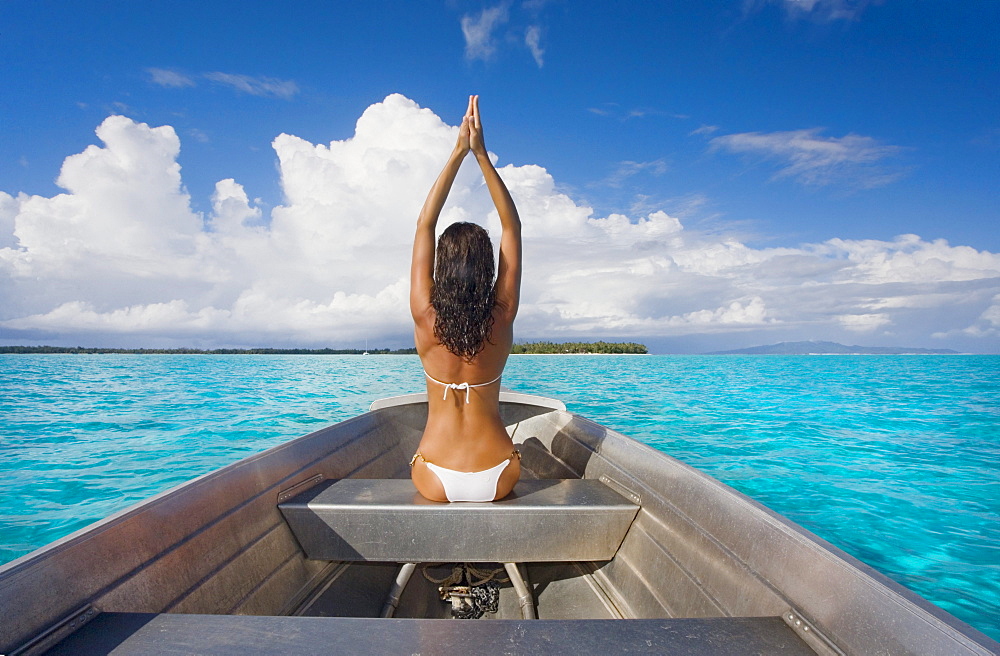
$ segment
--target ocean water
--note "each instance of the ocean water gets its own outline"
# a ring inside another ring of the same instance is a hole
[[[1000,356],[512,356],[503,383],[512,389],[561,398],[569,409],[633,437],[705,471],[786,516],[993,637],[1000,640]],[[160,491],[286,440],[366,411],[372,399],[422,390],[422,373],[416,356],[0,355],[0,563],[6,562]]]

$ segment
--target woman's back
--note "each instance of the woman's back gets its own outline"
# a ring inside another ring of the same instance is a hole
[[[491,340],[471,363],[453,354],[435,339],[432,331],[418,327],[415,331],[418,351],[424,370],[428,396],[428,419],[419,450],[430,462],[459,471],[480,471],[496,464],[511,454],[513,446],[500,417],[499,406],[500,379],[512,344],[512,322],[495,322]]]

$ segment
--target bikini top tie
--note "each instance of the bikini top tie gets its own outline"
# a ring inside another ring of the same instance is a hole
[[[449,389],[466,391],[466,404],[470,403],[470,396],[471,388],[487,386],[501,380],[502,373],[492,380],[488,382],[475,384],[471,384],[467,382],[457,383],[448,383],[435,379],[424,371],[426,378],[444,387],[444,392],[443,399],[447,399]]]

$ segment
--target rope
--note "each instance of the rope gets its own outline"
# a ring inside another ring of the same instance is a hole
[[[463,573],[461,565],[458,565],[452,568],[452,572],[447,576],[441,579],[436,579],[428,574],[428,568],[442,565],[439,563],[430,563],[423,565],[422,572],[425,579],[431,582],[445,586],[453,585],[461,581]]]
[[[506,570],[502,567],[489,570],[476,568],[470,564],[465,564],[467,576],[470,586],[478,586],[493,580],[500,582],[510,582],[509,577],[496,576]],[[478,582],[472,583],[472,574],[480,579]]]
[[[509,576],[497,576],[505,571],[503,567],[491,569],[478,568],[468,563],[459,563],[454,565],[450,574],[443,578],[437,579],[428,574],[428,568],[442,565],[442,563],[429,563],[422,566],[422,573],[425,579],[431,582],[446,587],[457,584],[465,579],[470,587],[480,586],[490,581],[509,582]],[[473,577],[479,580],[474,581]]]

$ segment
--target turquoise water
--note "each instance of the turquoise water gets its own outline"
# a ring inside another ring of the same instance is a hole
[[[1000,638],[1000,356],[513,356],[504,381],[512,389],[562,398],[570,409],[627,434],[707,472],[797,522],[995,638]],[[278,443],[367,410],[372,399],[420,390],[423,375],[414,356],[256,356],[4,355],[0,361],[0,563],[8,561],[146,497]]]

